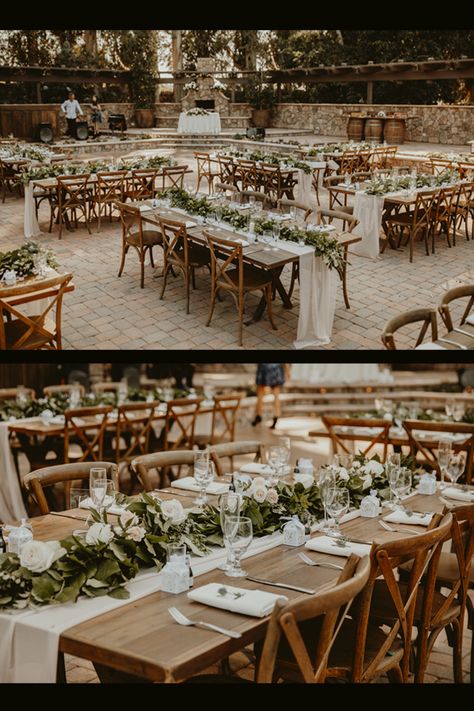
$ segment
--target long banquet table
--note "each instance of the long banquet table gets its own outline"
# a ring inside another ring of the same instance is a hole
[[[41,672],[43,681],[55,681],[57,651],[74,655],[92,661],[103,681],[125,681],[139,678],[151,681],[170,683],[183,681],[264,636],[268,618],[254,618],[191,602],[184,593],[173,595],[160,592],[159,583],[153,592],[142,594],[132,601],[113,600],[102,598],[37,610],[17,613],[17,625],[10,622],[15,615],[0,614],[0,629],[8,632],[0,636],[0,680],[37,680]],[[270,548],[245,559],[244,567],[250,575],[317,589],[325,588],[337,579],[338,571],[305,565],[297,556],[301,549],[284,546],[281,541],[273,540]],[[87,516],[87,511],[75,510],[59,515],[46,515],[31,520],[36,540],[59,539],[71,534]],[[341,526],[346,534],[371,543],[380,543],[402,537],[402,533],[392,533],[380,528],[379,518],[356,517]],[[178,626],[167,612],[169,605],[175,606],[192,619],[210,622],[242,633],[240,640],[202,629]],[[194,587],[213,582],[229,585],[229,579],[216,566],[223,560],[221,556],[215,558],[211,570],[195,575]],[[438,497],[415,494],[410,500],[410,505],[419,511],[442,512],[444,505]],[[285,595],[292,600],[308,598],[305,594],[239,579],[232,583],[248,589],[260,589]],[[317,559],[344,564],[345,558],[318,553]],[[192,504],[193,495],[178,497],[185,507]],[[171,489],[158,492],[163,499],[175,497]],[[95,607],[107,607],[107,611],[94,613]],[[44,648],[38,646],[46,635],[48,643]],[[82,613],[84,620],[75,623]],[[89,611],[83,611],[89,602]],[[25,663],[22,668],[22,653]]]

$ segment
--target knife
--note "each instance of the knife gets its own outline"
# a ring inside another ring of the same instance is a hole
[[[269,580],[252,577],[247,575],[246,579],[253,582],[292,590],[309,594],[315,594],[316,590],[290,584],[282,583],[277,582]]]

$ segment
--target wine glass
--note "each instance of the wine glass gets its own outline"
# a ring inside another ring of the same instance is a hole
[[[451,453],[447,464],[445,470],[446,474],[450,481],[453,486],[456,486],[457,481],[463,472],[465,467],[465,463],[466,461],[464,453]]]
[[[262,235],[262,240],[265,245],[264,250],[265,251],[269,251],[272,249],[269,245],[272,240],[272,232],[269,230],[264,230],[263,234]]]
[[[71,409],[77,408],[80,404],[81,398],[81,392],[79,383],[75,382],[72,386],[69,397],[69,404]]]
[[[214,478],[214,465],[209,459],[209,452],[206,451],[195,453],[194,462],[194,478],[200,487],[200,494],[193,502],[195,505],[204,506],[208,501],[206,493],[207,488]]]
[[[452,420],[453,418],[453,411],[455,404],[455,400],[452,398],[450,398],[446,400],[445,405],[445,411],[448,418],[448,419]]]
[[[280,232],[281,226],[279,222],[275,221],[272,226],[273,240],[272,250],[274,250],[274,251],[278,250],[278,246],[276,243],[277,241],[280,237]]]
[[[333,455],[333,465],[337,467],[341,467],[347,470],[351,468],[353,460],[353,455],[349,453],[341,452],[342,453],[337,453]]]
[[[113,482],[105,478],[103,479],[95,479],[91,485],[90,490],[90,494],[93,506],[100,512],[105,508],[106,501],[106,497],[110,496],[113,489]],[[112,504],[110,502],[107,508]]]
[[[16,392],[16,403],[19,407],[23,407],[27,405],[29,401],[29,397],[26,388],[22,385],[17,385]]]
[[[271,486],[277,483],[283,465],[286,461],[286,450],[279,445],[269,445],[267,453],[267,460],[273,471],[271,475],[268,478],[268,482]]]
[[[389,485],[390,491],[390,501],[385,503],[386,507],[394,510],[396,507],[395,503],[393,499],[393,486],[394,486],[400,470],[401,464],[401,457],[400,453],[393,452],[388,455],[386,463],[386,467],[387,477]]]
[[[444,490],[444,481],[446,469],[452,452],[452,443],[450,439],[446,438],[440,438],[438,445],[437,458],[440,471],[441,479],[441,486]]]
[[[332,527],[329,525],[328,516],[328,504],[335,491],[336,485],[336,475],[335,471],[332,467],[320,468],[318,483],[320,496],[324,511],[324,521],[320,530],[327,533],[332,531]]]
[[[395,509],[403,509],[400,503],[403,497],[409,494],[412,484],[412,474],[408,469],[402,468],[398,470],[398,473],[392,487],[395,495],[395,500],[394,505]]]
[[[224,573],[230,577],[245,577],[247,573],[241,567],[240,561],[242,554],[248,549],[253,537],[253,530],[251,518],[246,517],[226,516],[224,524],[224,536],[229,542],[232,554],[231,567]]]
[[[350,505],[350,494],[348,488],[335,488],[333,491],[332,496],[329,497],[326,505],[328,513],[334,520],[334,527],[331,532],[332,535],[338,538],[342,541],[346,539],[340,527],[340,520],[344,514],[348,512]]]
[[[107,472],[106,468],[102,467],[91,467],[89,474],[89,492],[92,499],[92,491],[95,481],[99,480],[103,480],[107,479]]]
[[[236,518],[240,518],[240,513],[242,501],[240,494],[233,492],[228,492],[219,497],[220,519],[220,524],[224,539],[224,543],[227,553],[227,560],[224,567],[224,570],[228,570],[232,568],[233,562],[232,552],[229,540],[226,536],[225,521],[228,516],[232,516]]]
[[[69,494],[68,510],[75,509],[84,508],[88,509],[89,498],[90,494],[88,489],[86,489],[75,487],[71,487]],[[81,535],[87,533],[87,529],[77,529],[73,531],[73,535]],[[91,521],[91,517],[89,516],[83,521],[87,526]]]
[[[290,470],[288,466],[290,461],[291,451],[291,442],[290,437],[286,436],[281,436],[278,440],[279,445],[282,449],[282,457],[284,460],[282,464],[282,469],[281,473],[284,477]]]
[[[452,415],[455,422],[459,422],[463,419],[465,412],[465,407],[463,403],[458,401],[454,401],[454,402],[452,410]]]

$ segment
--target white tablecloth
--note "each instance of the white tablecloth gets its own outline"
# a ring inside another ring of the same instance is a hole
[[[9,431],[7,422],[0,422],[0,521],[4,523],[11,523],[22,518],[26,518],[27,514],[23,503],[20,485],[9,443]]]
[[[65,630],[95,617],[128,604],[157,591],[161,589],[161,575],[154,572],[143,572],[127,585],[130,595],[129,600],[117,600],[111,597],[83,598],[77,602],[56,606],[49,606],[36,610],[19,611],[11,614],[0,613],[0,683],[55,683],[59,638]],[[192,557],[191,564],[195,578],[215,568],[224,562],[227,554],[224,548],[218,548],[205,557]],[[281,545],[283,540],[283,534],[277,533],[253,540],[244,558],[249,557]]]
[[[330,382],[335,383],[368,382],[385,382],[387,379],[387,374],[379,370],[378,364],[366,364],[360,363],[342,364],[311,363],[313,364],[294,363],[291,368],[291,380],[315,383],[326,383]]]
[[[216,112],[211,112],[206,115],[193,115],[189,116],[185,112],[181,112],[179,118],[177,133],[194,134],[219,134],[221,130],[220,114]]]
[[[38,221],[36,217],[33,195],[33,183],[28,183],[25,187],[24,216],[24,236],[27,238],[35,238],[41,235],[42,233],[39,227]]]
[[[368,195],[361,191],[357,191],[355,195],[354,210],[353,214],[359,221],[357,228],[357,234],[363,238],[360,242],[351,245],[351,251],[357,255],[373,258],[379,255],[379,243],[384,201],[384,196]]]

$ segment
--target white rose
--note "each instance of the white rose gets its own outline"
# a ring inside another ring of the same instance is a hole
[[[348,481],[350,477],[348,472],[347,471],[344,467],[340,467],[338,471],[338,476],[341,481]]]
[[[97,522],[91,526],[87,532],[86,537],[86,543],[89,545],[96,545],[100,543],[108,543],[114,538],[114,533],[111,526],[108,524]]]
[[[275,505],[278,501],[278,493],[276,489],[272,488],[269,488],[267,492],[266,497],[266,501],[271,505]]]
[[[186,513],[181,503],[175,499],[170,500],[162,501],[161,508],[162,514],[167,518],[171,519],[173,524],[178,524],[183,522],[186,518]]]
[[[305,473],[299,472],[294,475],[295,482],[303,485],[305,489],[309,489],[314,483],[314,478],[312,474]]]
[[[131,526],[136,526],[138,523],[138,519],[136,515],[129,510],[127,509],[120,514],[120,522],[124,528],[128,524]]]
[[[368,488],[372,485],[372,476],[369,474],[367,474],[363,477],[362,482],[362,489],[364,490]]]
[[[263,503],[265,501],[267,493],[267,490],[265,486],[261,486],[263,487],[253,488],[252,494],[254,499],[259,503]]]
[[[261,488],[266,486],[266,481],[263,476],[262,478],[261,476],[253,478],[252,484],[252,488],[255,489]]]
[[[354,461],[352,465],[352,468],[354,469],[358,469],[362,466],[361,465],[359,461]]]
[[[365,473],[375,475],[375,476],[383,474],[384,470],[383,465],[375,460],[371,460],[365,464],[364,469]]]
[[[127,537],[132,540],[137,542],[141,541],[144,537],[146,533],[146,529],[140,526],[134,525],[127,529]]]
[[[43,542],[34,540],[26,543],[21,547],[20,554],[20,564],[24,567],[33,572],[40,573],[45,571],[50,568],[52,564],[66,553],[66,550],[62,547],[58,541]]]

